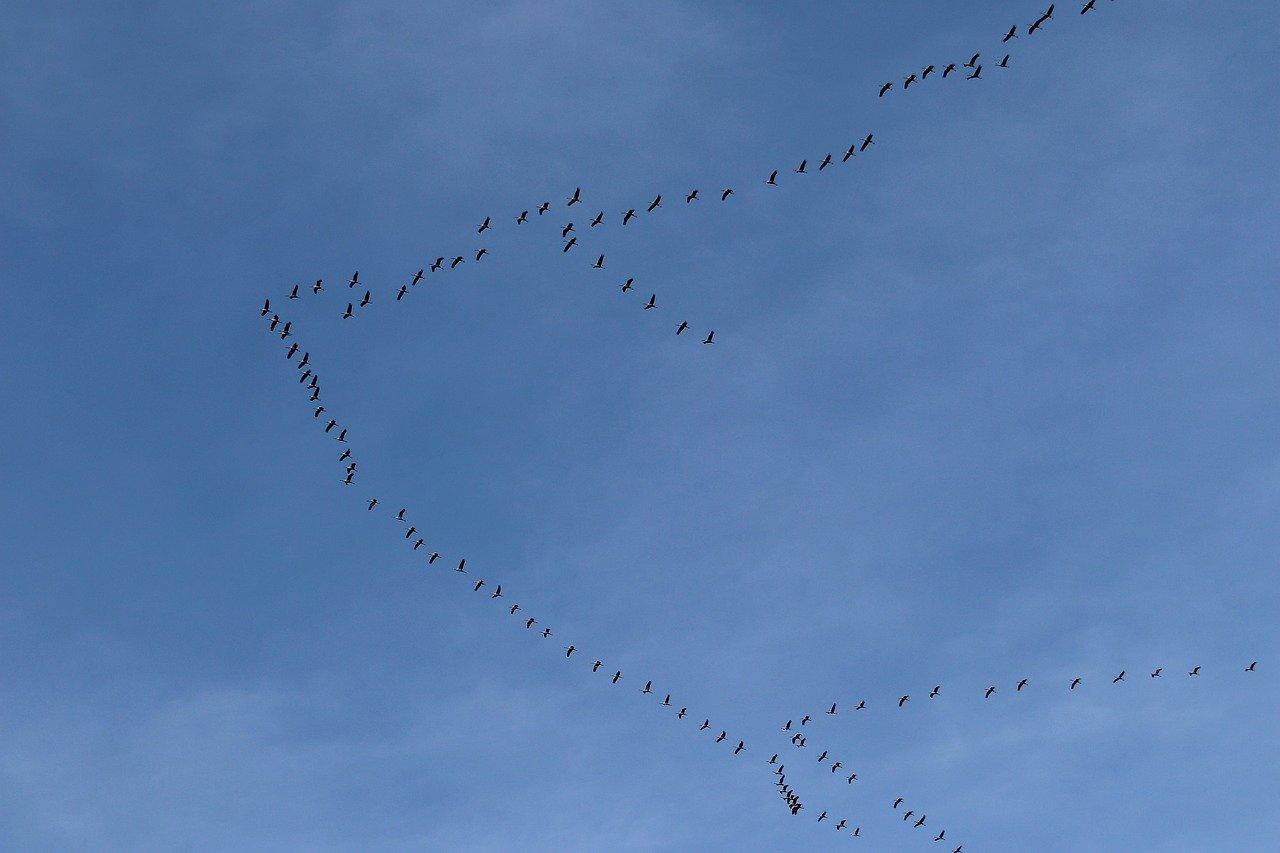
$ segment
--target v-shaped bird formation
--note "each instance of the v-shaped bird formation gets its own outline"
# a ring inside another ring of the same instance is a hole
[[[377,517],[387,536],[396,536],[416,566],[439,576],[492,609],[491,613],[597,683],[629,701],[645,701],[735,762],[757,762],[770,767],[781,802],[792,815],[816,811],[802,802],[778,752],[764,757],[763,737],[748,737],[713,723],[713,715],[692,710],[658,678],[609,665],[607,655],[587,652],[579,639],[562,636],[547,617],[516,598],[511,587],[467,564],[465,555],[446,556],[433,547],[429,524],[400,502],[367,495],[357,499],[363,514]],[[474,230],[486,243],[463,252],[438,255],[399,282],[370,284],[356,272],[335,289],[346,294],[340,316],[344,321],[359,318],[374,306],[403,303],[419,287],[449,272],[475,268],[492,254],[492,237],[500,225],[509,229],[542,227],[556,232],[557,255],[578,264],[585,275],[618,275],[600,245],[590,249],[584,245],[613,226],[613,234],[624,234],[671,207],[688,210],[711,206],[727,210],[742,192],[773,193],[786,183],[848,163],[877,143],[874,134],[867,133],[813,159],[804,158],[785,170],[776,168],[747,182],[711,189],[691,188],[678,194],[656,193],[647,201],[631,206],[589,210],[581,186],[566,195],[560,208],[573,218],[549,216],[554,206],[545,200],[505,217],[484,216]],[[327,292],[323,278],[308,284],[293,284],[274,307],[269,296],[258,310],[268,333],[287,343],[284,354],[293,369],[319,433],[338,444],[339,483],[352,487],[360,474],[349,423],[330,411],[322,397],[317,364],[295,336],[294,322],[278,313],[281,304]],[[781,728],[797,759],[813,754],[818,773],[853,792],[861,776],[844,759],[807,744],[814,720],[878,712],[904,713],[924,703],[939,707],[956,691],[938,682],[926,693],[903,692],[849,703],[836,701],[823,711],[787,720]],[[983,702],[1004,702],[1036,689],[1083,690],[1101,677],[1081,674],[1064,684],[1050,684],[1047,679],[1021,677],[1009,683],[990,682],[964,691]],[[932,64],[904,76],[896,90],[903,94],[932,79],[983,80],[982,52],[974,52],[966,61]],[[927,830],[921,837],[938,845],[955,841],[926,811],[898,796],[887,809],[907,828]],[[656,313],[666,304],[635,276],[623,274],[616,287],[622,296],[637,290],[643,311]],[[1001,45],[1047,30],[1055,18],[1052,4],[1021,31],[1016,23],[1003,34]],[[822,808],[814,818],[853,838],[864,838],[863,825]],[[708,327],[688,336],[707,345],[715,343],[716,332]],[[669,327],[680,338],[693,328],[687,320],[672,318]],[[1196,680],[1220,669],[1204,670],[1197,664],[1186,669],[1185,679]],[[1155,684],[1168,678],[1163,667],[1155,667],[1144,680]],[[1127,669],[1106,677],[1112,686],[1126,682]],[[894,81],[879,86],[880,99],[895,91]],[[1258,661],[1251,661],[1235,674],[1257,673]],[[1093,11],[1097,0],[1087,0],[1080,15]],[[991,66],[1009,68],[1009,53]],[[964,844],[957,844],[952,853],[964,853]]]

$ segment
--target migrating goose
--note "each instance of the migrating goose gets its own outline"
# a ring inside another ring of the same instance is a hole
[[[845,162],[856,154],[857,144],[855,143],[849,147],[842,157],[842,162]]]
[[[566,649],[566,658],[569,658],[576,649],[574,645],[569,645]]]
[[[925,67],[922,72],[920,78],[922,80],[926,79],[930,73],[934,72],[935,66],[931,64]]]
[[[975,79],[979,79],[981,74],[982,68],[983,66],[979,65],[974,69],[972,73],[965,78],[971,80]]]
[[[987,688],[984,694],[984,698],[988,698],[996,692],[996,688],[994,685]]]
[[[1073,690],[1083,681],[1080,677],[1075,677],[1072,681],[1070,685],[1070,689]]]
[[[402,285],[398,291],[396,296],[396,300],[401,301],[403,297],[407,292],[407,286]]]

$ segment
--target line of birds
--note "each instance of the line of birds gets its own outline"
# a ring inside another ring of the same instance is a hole
[[[906,92],[914,84],[922,83],[932,75],[945,79],[954,73],[968,80],[980,80],[984,66],[980,62],[982,52],[976,52],[964,63],[951,62],[942,64],[940,72],[938,64],[928,64],[919,72],[911,72],[904,77],[900,85],[901,91]],[[1056,4],[1051,4],[1029,25],[1021,35],[1032,36],[1045,27],[1053,18]],[[1020,37],[1018,24],[1012,24],[1002,37],[1001,44],[1005,45]],[[878,85],[878,97],[883,98],[893,90],[896,85],[892,80]],[[1082,16],[1095,9],[1096,0],[1087,0],[1079,12]],[[1011,53],[1005,53],[1001,59],[995,63],[995,67],[1008,69]]]
[[[313,418],[323,424],[323,433],[345,445],[337,461],[344,466],[341,483],[352,486],[358,466],[348,439],[348,427],[329,415],[323,404],[312,411]],[[421,553],[427,567],[442,562],[452,562],[427,545],[425,534],[411,518],[407,507],[401,507],[391,515],[391,520],[404,529],[403,542],[412,552]],[[299,382],[309,393],[308,402],[317,402],[320,388],[310,353],[294,340],[285,351],[286,358],[299,372]],[[466,557],[461,557],[450,575],[463,575],[474,593],[482,593],[490,600],[511,599],[501,583],[483,577],[472,581]],[[507,605],[503,607],[524,629],[546,640],[556,636],[551,627],[528,613],[518,602]],[[792,814],[797,816],[804,806],[786,778],[784,765],[778,763],[779,756],[775,753],[766,762],[775,771],[775,781]],[[591,673],[603,672],[611,686],[619,684],[625,678],[620,668],[610,675],[602,657],[583,656],[579,646],[572,642],[562,648],[566,660],[574,659],[591,660]],[[713,743],[728,743],[731,755],[737,756],[748,750],[745,740],[722,729],[713,739]],[[670,693],[664,693],[658,708],[672,708],[676,719],[682,720],[690,716],[688,706],[677,706]],[[276,331],[292,324],[272,314],[266,330],[285,338],[292,337]],[[652,679],[646,679],[639,691],[639,695],[659,695]],[[376,496],[364,500],[365,512],[373,512],[384,505]],[[714,731],[710,717],[705,717],[697,728],[697,732]],[[831,764],[831,772],[835,773],[844,765],[837,761]],[[846,781],[851,785],[859,778],[852,772]],[[828,813],[825,809],[818,817],[818,823],[827,819]],[[848,821],[843,819],[834,825],[842,830]],[[857,826],[851,834],[861,838],[861,827]],[[827,757],[825,751],[818,759],[821,764]]]
[[[347,445],[337,460],[345,466],[342,482],[348,486],[353,483],[357,466],[347,435],[348,427],[340,425],[336,418],[324,418],[326,411],[322,405],[313,410],[313,418],[324,422],[323,433]],[[426,566],[433,566],[444,559],[438,551],[426,549],[426,537],[409,515],[408,508],[401,507],[391,517],[393,522],[404,527],[403,540],[413,552],[422,551]],[[501,583],[482,578],[471,581],[466,558],[461,557],[451,575],[466,575],[473,592],[485,594],[489,600],[510,599]],[[518,602],[503,607],[524,629],[547,640],[555,636],[553,629],[525,611]],[[593,660],[590,666],[591,673],[603,672],[610,685],[618,685],[625,678],[620,668],[609,674],[603,659],[584,656],[577,644],[569,643],[563,650],[565,659]],[[303,356],[295,361],[294,356],[302,349],[296,341],[286,350],[286,359],[315,382],[309,350],[302,350]],[[730,735],[725,728],[713,737],[713,743],[728,743],[731,755],[737,756],[748,750],[745,739]],[[676,720],[690,717],[688,706],[677,707],[670,693],[664,693],[658,707],[672,709]],[[639,691],[639,695],[659,695],[652,679],[646,679]],[[788,786],[787,793],[796,815],[804,805]],[[366,512],[373,512],[383,504],[377,497],[371,497],[364,502]],[[710,717],[705,717],[697,728],[697,732],[714,731]],[[268,333],[275,333],[283,321],[273,315],[268,325]],[[315,401],[319,386],[305,385],[314,394],[308,400]],[[776,755],[768,761],[771,765],[776,763]]]
[[[891,703],[901,710],[913,699],[913,694],[901,694]],[[1016,682],[1012,692],[1018,694],[1031,686],[1031,678],[1023,677]],[[998,684],[990,684],[980,691],[984,699],[990,699],[999,692]],[[1074,692],[1084,684],[1084,676],[1074,676],[1066,685],[1069,691]],[[1113,676],[1107,676],[1112,684],[1118,684],[1125,681],[1128,674],[1127,669],[1123,669]],[[927,695],[930,700],[938,699],[942,694],[942,684],[934,684]],[[1153,669],[1148,675],[1148,680],[1163,679],[1165,667],[1161,666]],[[818,716],[836,716],[841,713],[838,702],[833,702],[828,710]],[[861,712],[869,709],[866,699],[860,699],[850,710],[854,712]],[[1202,665],[1194,665],[1187,673],[1187,677],[1194,678],[1199,677],[1203,671]],[[806,726],[815,719],[815,715],[805,714],[798,719],[798,726]],[[1254,660],[1242,668],[1242,672],[1248,673],[1257,672],[1258,661]],[[797,718],[791,718],[782,727],[782,731],[801,731],[792,727]]]
[[[438,256],[428,265],[417,270],[395,289],[393,301],[400,302],[421,283],[437,272],[456,269],[467,262],[467,255],[455,255],[450,260],[448,256]],[[361,281],[359,270],[353,272],[347,284],[349,290],[363,290],[361,296],[348,302],[341,314],[342,320],[355,318],[375,301],[372,287]],[[575,222],[570,221],[559,227],[561,255],[583,251]],[[802,159],[791,171],[800,175],[813,171],[822,172],[837,162],[835,153],[829,152],[818,161],[816,168],[811,168],[809,158]],[[314,296],[326,291],[324,279],[316,279],[311,285],[293,284],[284,299],[299,300],[308,289]],[[874,133],[868,133],[861,140],[851,143],[838,158],[842,164],[875,144]],[[636,288],[636,276],[628,276],[616,285],[621,293],[625,295]],[[588,268],[595,270],[608,269],[606,253],[598,252]],[[761,186],[778,187],[781,170],[775,168],[764,179]],[[582,203],[582,188],[578,186],[565,202],[566,209]],[[646,214],[652,214],[662,206],[663,194],[658,193],[644,208]],[[477,233],[482,234],[494,228],[492,216],[486,216],[477,227]],[[641,308],[646,311],[656,309],[658,305],[656,292],[651,292]],[[630,208],[619,215],[624,226],[637,217],[636,208]],[[470,252],[475,262],[493,253],[486,247],[481,247]],[[683,335],[691,326],[686,319],[673,325],[675,336]],[[684,195],[686,206],[700,199],[700,191],[695,188]],[[718,192],[721,203],[726,202],[735,192],[734,188],[727,187]],[[604,222],[604,211],[598,211],[587,226],[596,227]],[[715,331],[709,329],[700,342],[709,345],[715,343]],[[264,301],[260,311],[265,315],[273,311],[269,295]],[[515,219],[516,225],[528,221],[529,210],[523,210]],[[551,209],[551,203],[544,201],[536,209],[540,215]]]

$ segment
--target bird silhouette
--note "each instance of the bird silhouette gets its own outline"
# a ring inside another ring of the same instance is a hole
[[[997,63],[997,67],[1003,68],[1007,68],[1010,56],[1011,55],[1007,54]]]
[[[879,97],[883,97],[887,92],[891,90],[893,85],[892,82],[885,82],[881,87],[879,91]]]
[[[634,280],[634,278],[629,278],[620,286],[622,292],[625,293],[632,289]]]
[[[1070,689],[1073,690],[1083,681],[1079,676],[1073,679],[1070,685]]]
[[[833,703],[830,709],[826,713],[829,715],[837,715],[837,703]]]
[[[972,73],[968,75],[966,79],[972,80],[980,78],[982,69],[983,66],[979,65],[974,69]]]
[[[368,502],[367,508],[370,512],[377,506],[378,502],[378,498],[371,498]]]
[[[823,170],[828,166],[832,164],[832,155],[828,152],[820,163],[819,167],[819,171]]]
[[[977,61],[980,57],[980,53],[975,53],[968,61],[964,63],[964,67],[972,68],[976,67]]]
[[[655,198],[647,207],[647,212],[651,212],[655,209],[660,206],[662,196],[659,193]]]
[[[478,580],[474,586],[474,591],[478,591],[484,584],[486,582],[482,579]]]
[[[1123,680],[1125,675],[1125,671],[1123,669],[1119,674],[1114,677],[1112,682],[1113,684],[1118,683]]]
[[[931,65],[926,66],[921,73],[920,78],[922,81],[927,78],[929,74],[933,73],[935,69],[935,65],[929,64]]]
[[[406,509],[402,508],[397,513],[394,519],[399,522],[403,522]]]
[[[733,754],[736,755],[740,753],[745,750],[745,743],[740,740],[738,744],[734,749]]]
[[[857,773],[851,773],[847,780],[847,784],[853,784],[857,779]]]
[[[566,649],[566,658],[570,657],[576,649],[574,645],[569,645]]]
[[[604,262],[605,258],[604,254],[600,254],[592,266],[593,269],[604,269]]]
[[[899,708],[903,707],[910,698],[910,695],[902,695],[898,701],[898,706]]]
[[[1162,667],[1158,667],[1150,673],[1150,678],[1157,678],[1162,677]]]
[[[842,157],[842,162],[845,162],[856,154],[857,144],[855,143],[848,148]]]
[[[690,203],[694,200],[698,200],[698,191],[695,187],[690,193],[686,195],[686,204]]]
[[[548,211],[550,206],[549,202],[544,201],[537,209],[538,214],[542,215]]]
[[[916,73],[912,73],[904,80],[903,87],[904,91],[908,89],[911,83],[915,82],[918,79]]]
[[[298,297],[299,285],[295,284],[292,288],[287,298],[292,299],[297,299]]]
[[[865,700],[861,700],[855,708],[855,710],[865,710],[866,706]]]
[[[1028,678],[1023,678],[1018,682],[1016,687],[1015,692],[1020,692],[1028,683]]]
[[[892,803],[892,808],[896,810],[903,801],[903,797],[899,797]]]
[[[475,260],[478,261],[486,254],[488,253],[486,248],[480,248],[475,255]]]
[[[826,818],[828,813],[825,810],[818,816],[817,821],[820,822]]]
[[[766,180],[765,183],[769,185],[777,186],[776,179],[778,174],[778,170],[774,170]]]
[[[734,192],[732,188],[727,188],[722,191],[721,198],[722,202],[726,200]]]
[[[425,269],[421,268],[414,274],[409,286],[415,286],[421,281],[424,276]]]
[[[645,686],[641,689],[642,694],[648,694],[651,692],[651,688],[652,682],[650,681],[646,681]]]
[[[1083,7],[1080,12],[1081,15],[1083,15],[1090,11],[1094,8],[1096,0],[1089,0]]]
[[[700,727],[699,726],[699,731],[705,730],[710,727],[709,719],[704,719],[704,720]]]
[[[630,220],[635,217],[635,209],[633,208],[625,212],[623,216],[622,224],[625,226]]]
[[[1256,671],[1257,661],[1253,661],[1246,667],[1244,671],[1248,672],[1252,672]]]
[[[1197,665],[1187,674],[1190,676],[1199,676],[1201,667]]]
[[[477,233],[482,233],[486,230],[488,230],[491,228],[490,223],[490,217],[486,217],[482,223],[477,227]]]
[[[466,572],[465,568],[466,558],[462,558],[455,570],[455,572],[462,573]]]
[[[869,133],[862,141],[860,147],[860,151],[865,152],[868,147],[874,143],[873,134]]]
[[[599,225],[603,222],[603,211],[599,211],[597,214],[589,224],[589,227],[593,228]]]
[[[688,327],[688,323],[686,321],[682,321],[676,328],[676,334],[679,335]]]
[[[828,753],[825,749],[818,757],[817,759],[819,763],[823,762],[828,756]]]
[[[565,245],[562,250],[563,253],[567,253],[577,242],[576,237],[571,237]]]
[[[562,239],[567,237],[568,233],[574,230],[574,223],[568,222],[562,229],[561,235]]]
[[[574,193],[568,198],[566,206],[571,206],[580,202],[580,187],[575,189]]]
[[[987,688],[984,694],[984,698],[988,698],[996,692],[996,688],[994,685]]]
[[[502,597],[502,588],[499,583],[489,597],[492,599],[496,599]]]
[[[708,334],[706,338],[702,343],[705,345],[713,344],[713,338],[715,333],[712,329]]]
[[[798,174],[802,174],[806,173],[807,158],[806,160],[802,160],[798,167],[797,167],[792,171]]]
[[[280,321],[279,315],[273,315],[269,325],[269,331],[274,332]]]
[[[602,665],[602,661],[597,659],[592,666],[592,671],[593,673],[599,670]]]
[[[428,565],[434,564],[435,561],[439,559],[441,555],[437,552],[433,552],[428,559]]]
[[[782,731],[790,731],[792,724],[792,720],[788,720],[784,726],[782,727]]]
[[[945,836],[945,828],[939,832],[939,834],[933,839],[935,843],[944,840]]]
[[[727,732],[723,730],[717,737],[714,742],[717,743],[724,741],[727,737]]]
[[[949,63],[944,69],[941,76],[945,79],[956,67],[956,63]]]
[[[358,285],[359,281],[359,272],[355,271],[352,276],[348,283],[349,288],[354,288]]]
[[[442,255],[433,261],[428,270],[432,272],[442,269],[443,264],[445,259]]]
[[[459,265],[464,262],[463,256],[456,256],[450,264],[450,269],[454,269]]]
[[[314,294],[318,294],[323,291],[323,279],[317,279],[311,288]]]
[[[801,719],[800,723],[802,726],[807,724],[811,721],[811,717],[806,714]]]
[[[1015,23],[1009,30],[1002,39],[1002,43],[1006,43],[1010,40],[1017,37],[1016,33],[1017,29],[1017,25]]]
[[[542,635],[543,638],[549,638],[552,634],[551,628],[544,628]]]
[[[527,221],[528,211],[522,211],[516,219],[516,224],[522,224]]]
[[[407,291],[407,286],[402,285],[399,289],[396,296],[396,300],[400,302]]]
[[[925,825],[926,815],[922,814],[919,819],[915,822],[914,827],[919,828]]]
[[[269,298],[265,300],[263,305],[260,311],[260,316],[266,316],[270,311],[270,303]]]
[[[940,691],[940,685],[935,685],[929,694],[929,698],[935,698],[939,695]]]
[[[655,307],[656,294],[651,294],[651,295],[647,303],[643,306],[646,311]]]
[[[621,676],[620,670],[615,672],[611,682],[612,684],[616,684],[620,680]]]

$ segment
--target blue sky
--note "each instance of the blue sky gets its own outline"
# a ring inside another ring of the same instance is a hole
[[[1280,345],[1277,341],[1277,95],[1272,79],[1280,9],[1227,14],[1210,3],[1101,2],[1089,18],[1063,3],[1047,32],[1017,42],[1010,68],[875,98],[877,85],[930,64],[995,53],[1008,24],[1033,20],[1037,3],[865,4],[317,4],[11,4],[0,32],[0,238],[5,471],[0,501],[0,848],[19,849],[844,850],[941,849],[894,819],[887,803],[902,794],[967,850],[1271,850],[1277,845],[1276,584]],[[387,516],[362,512],[370,495],[411,510],[436,543],[629,679],[612,690],[449,576],[426,576]],[[289,307],[333,406],[359,436],[360,480],[349,490],[256,306],[320,276],[332,291]],[[551,234],[514,231],[509,216],[581,185],[589,212],[616,213],[665,193],[663,215],[599,238],[607,272],[564,258]],[[806,750],[788,761],[804,801],[864,827],[860,841],[782,811],[762,759],[786,747],[783,720],[866,697],[877,713],[815,721],[811,738],[860,774],[856,786],[835,783]],[[349,272],[388,288],[437,255],[479,246],[472,229],[488,214],[498,222],[486,260],[344,325],[337,317]],[[638,693],[641,678],[749,740],[739,760]],[[831,173],[789,172],[872,131],[879,144]],[[615,288],[625,274],[661,299],[653,313]],[[670,334],[680,318],[717,332],[713,348]],[[687,211],[677,196],[697,185],[709,197]],[[742,191],[721,209],[709,193],[728,184]],[[758,183],[776,167],[785,184],[772,195]]]

